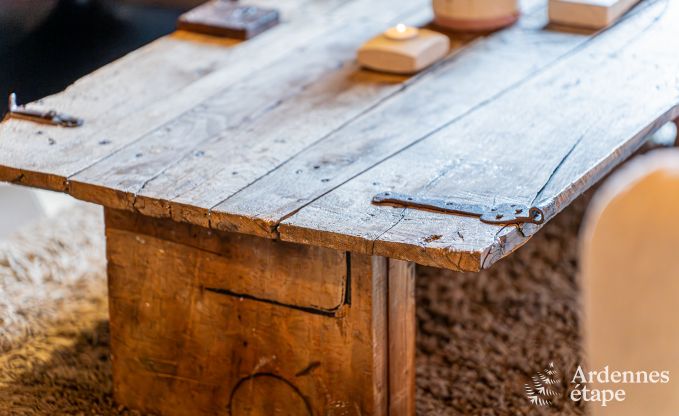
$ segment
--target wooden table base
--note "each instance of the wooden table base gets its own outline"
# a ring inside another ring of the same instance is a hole
[[[233,415],[414,415],[414,371],[415,345],[414,266],[410,263],[221,232],[122,211],[106,209],[106,225],[111,324],[111,342],[115,397],[118,403],[134,409],[166,415],[228,414]]]

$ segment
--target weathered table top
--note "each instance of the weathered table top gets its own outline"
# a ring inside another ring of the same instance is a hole
[[[481,39],[454,38],[454,50],[444,62],[412,78],[382,75],[358,69],[354,51],[363,42],[399,20],[418,25],[431,19],[428,0],[269,0],[256,3],[281,8],[284,24],[243,44],[179,32],[159,40],[81,79],[63,92],[28,106],[56,110],[84,118],[83,127],[69,129],[10,119],[0,125],[0,180],[66,192],[77,198],[114,208],[134,210],[146,215],[171,218],[213,228],[402,259],[453,269],[473,271],[487,267],[525,242],[539,226],[495,226],[482,223],[476,218],[371,204],[372,195],[385,190],[487,204],[510,202],[541,206],[551,217],[639,147],[648,133],[679,115],[679,54],[674,46],[679,38],[679,2],[645,0],[613,28],[596,35],[569,33],[545,27],[546,3],[534,0],[523,2],[524,17],[518,25]]]

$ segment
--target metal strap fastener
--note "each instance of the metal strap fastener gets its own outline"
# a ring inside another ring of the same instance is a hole
[[[540,209],[536,207],[529,207],[518,204],[501,204],[491,207],[478,204],[468,204],[442,199],[417,197],[393,192],[382,192],[373,197],[372,202],[376,204],[386,204],[430,210],[441,212],[470,216],[479,217],[482,222],[490,224],[502,225],[530,223],[535,224],[543,224],[545,217],[544,212]]]
[[[42,112],[23,108],[17,105],[15,93],[11,93],[8,102],[8,107],[9,111],[6,116],[8,118],[12,118],[26,120],[43,124],[55,125],[65,127],[80,127],[83,123],[82,119],[77,118],[60,113],[53,110]]]

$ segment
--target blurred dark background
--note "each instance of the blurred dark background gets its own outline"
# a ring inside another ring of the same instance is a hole
[[[202,0],[154,0],[127,2],[116,0],[0,0],[0,117],[7,109],[7,99],[9,92],[16,92],[20,105],[60,91],[79,78],[161,36],[174,31],[176,19],[181,13]]]

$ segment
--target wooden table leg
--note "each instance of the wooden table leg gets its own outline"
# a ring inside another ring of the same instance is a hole
[[[387,415],[414,415],[414,269],[412,264],[316,247],[279,242],[238,234],[224,233],[122,211],[106,210],[106,223],[111,325],[111,343],[115,399],[121,404],[134,409],[166,415]]]
[[[415,272],[415,263],[389,259],[388,293],[389,370],[389,415],[415,415],[415,365],[416,343]]]

